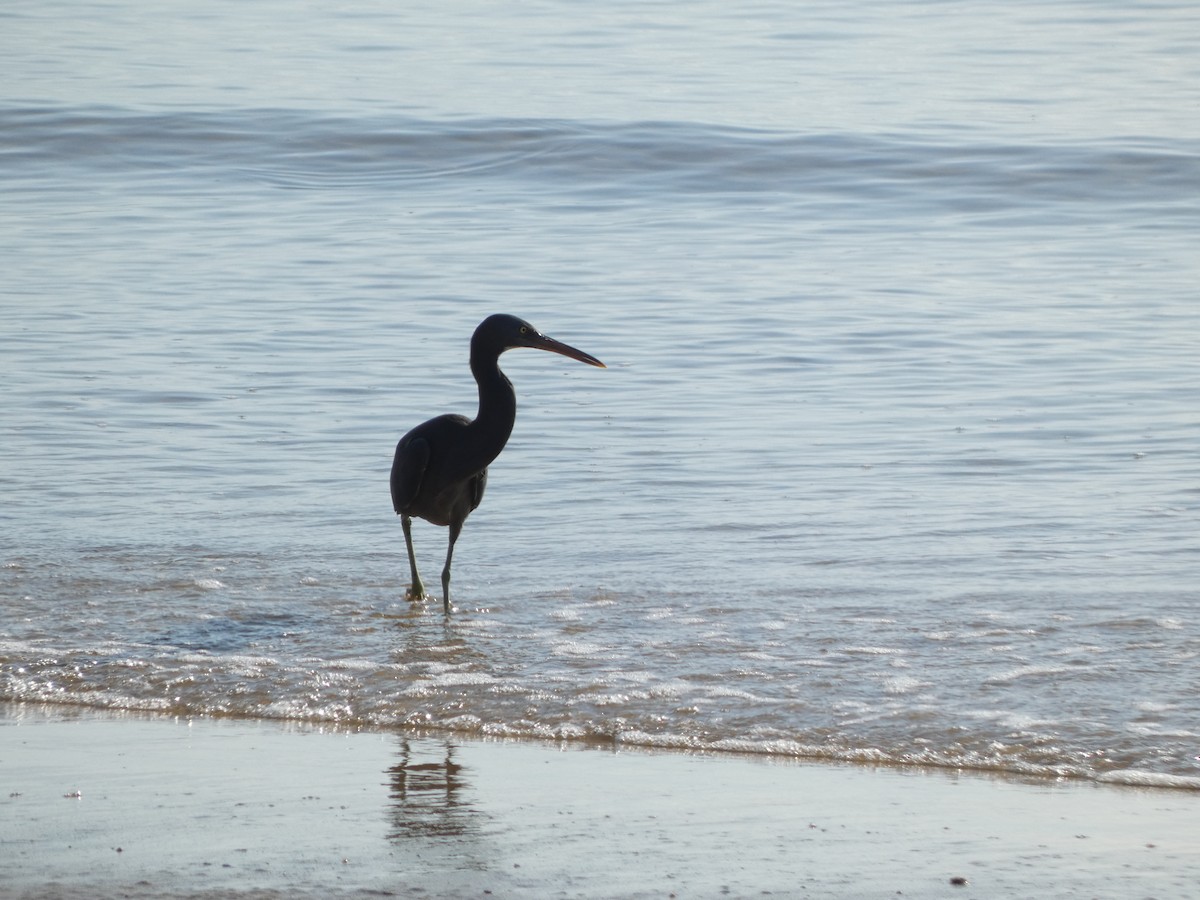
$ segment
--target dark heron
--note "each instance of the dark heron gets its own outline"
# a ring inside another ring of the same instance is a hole
[[[511,434],[516,414],[516,397],[512,384],[498,366],[499,356],[509,349],[526,347],[550,351],[604,369],[604,364],[595,357],[546,336],[524,320],[511,315],[495,314],[482,321],[471,338],[470,367],[479,389],[479,410],[474,420],[455,414],[440,415],[410,430],[398,443],[391,472],[391,493],[395,512],[400,515],[413,579],[407,597],[415,602],[428,599],[417,568],[411,533],[411,518],[417,516],[439,526],[449,526],[449,544],[442,576],[444,612],[450,614],[449,586],[453,548],[467,517],[481,502],[487,479],[487,467],[500,454]]]

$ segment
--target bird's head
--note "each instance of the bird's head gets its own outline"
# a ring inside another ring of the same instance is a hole
[[[601,368],[607,367],[600,360],[584,352],[545,335],[525,320],[506,314],[494,314],[485,319],[477,328],[472,338],[472,355],[487,353],[497,355],[510,349],[525,347],[549,351]]]

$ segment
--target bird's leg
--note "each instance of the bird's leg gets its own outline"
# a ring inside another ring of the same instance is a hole
[[[422,581],[418,572],[411,532],[411,517],[403,514],[401,519],[411,571],[411,585],[406,594],[406,599],[415,602],[424,601],[427,597]]]
[[[455,543],[461,531],[463,523],[459,521],[452,521],[449,526],[449,544],[445,564],[441,576],[443,591],[444,615],[450,615],[451,609],[449,589],[451,574],[451,564]]]

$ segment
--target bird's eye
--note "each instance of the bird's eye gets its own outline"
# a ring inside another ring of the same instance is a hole
[[[520,330],[520,334],[525,335],[528,331],[527,327],[521,325]]]

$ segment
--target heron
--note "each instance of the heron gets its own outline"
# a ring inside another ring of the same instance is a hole
[[[401,520],[411,571],[411,584],[406,598],[418,602],[429,599],[418,571],[412,536],[412,519],[417,516],[433,524],[449,528],[449,544],[441,577],[444,614],[450,615],[450,577],[454,547],[467,517],[481,502],[487,480],[487,468],[503,450],[511,434],[516,417],[516,395],[511,382],[499,368],[499,356],[507,350],[524,347],[550,351],[596,367],[606,368],[600,359],[543,334],[525,320],[509,314],[493,314],[475,329],[470,343],[470,368],[478,386],[479,406],[474,420],[453,413],[437,416],[411,429],[397,444],[389,482],[393,505]]]

